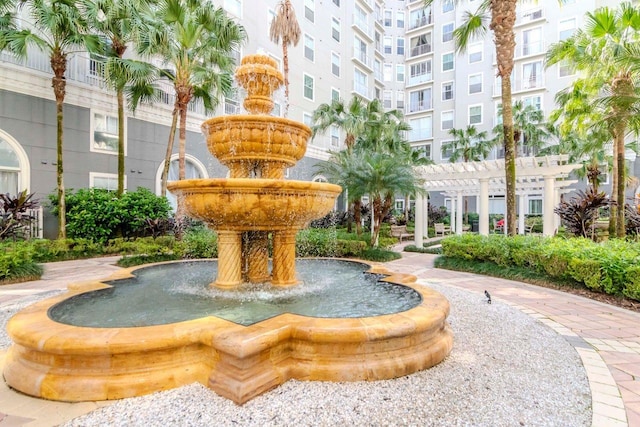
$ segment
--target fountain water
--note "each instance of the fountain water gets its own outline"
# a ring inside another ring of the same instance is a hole
[[[295,292],[287,294],[279,310],[265,309],[268,314],[245,320],[245,316],[233,317],[208,306],[207,299],[188,302],[172,315],[156,317],[156,311],[175,310],[168,300],[155,297],[164,285],[152,286],[135,301],[125,292],[126,302],[112,302],[117,307],[136,311],[131,322],[113,326],[103,319],[94,322],[92,308],[109,303],[99,299],[139,285],[137,276],[156,268],[164,278],[184,274],[184,268],[165,264],[121,271],[108,281],[70,285],[68,294],[38,303],[13,316],[7,329],[14,342],[7,355],[3,377],[11,387],[30,395],[64,401],[117,399],[167,389],[197,381],[240,404],[290,379],[342,381],[388,379],[411,373],[438,364],[452,349],[452,336],[446,321],[450,304],[436,291],[414,285],[415,276],[394,274],[379,266],[370,267],[369,273],[384,275],[383,284],[369,283],[382,301],[372,305],[372,310],[322,311],[316,307],[300,309]],[[341,190],[337,185],[284,180],[284,171],[303,157],[311,129],[294,121],[265,115],[274,107],[270,95],[283,81],[274,61],[262,54],[244,57],[236,78],[249,94],[243,106],[252,114],[212,118],[202,125],[211,153],[230,169],[230,179],[183,180],[169,184],[169,189],[181,198],[188,212],[218,231],[219,257],[210,292],[243,292],[244,283],[265,283],[279,293],[299,283],[295,260],[295,234],[311,220],[328,213]],[[365,305],[369,302],[359,289],[352,305]],[[268,243],[271,234],[273,249],[272,268],[269,272]],[[352,278],[334,278],[342,288],[351,286]],[[403,301],[393,307],[384,300],[391,294]],[[332,274],[325,263],[310,268]],[[151,301],[151,314],[137,307]]]

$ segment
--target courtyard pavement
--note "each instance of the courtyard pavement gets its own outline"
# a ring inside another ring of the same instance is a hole
[[[565,338],[578,352],[586,370],[592,395],[594,427],[640,426],[640,314],[578,296],[527,284],[477,275],[433,268],[434,255],[402,252],[403,258],[386,264],[391,270],[416,275],[422,283],[438,283],[463,289],[483,295],[486,289],[494,300],[508,304],[537,319]],[[63,403],[32,398],[9,389],[4,381],[0,381],[0,427],[27,426],[54,426],[109,404],[110,402]],[[70,283],[106,277],[120,268],[114,265],[118,257],[49,263],[41,280],[19,284],[0,286],[0,307],[12,304],[25,297],[54,290],[63,290]],[[6,350],[0,350],[0,370],[3,366]],[[405,242],[401,247],[412,242]]]

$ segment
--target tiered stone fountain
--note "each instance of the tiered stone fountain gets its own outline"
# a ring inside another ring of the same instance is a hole
[[[248,93],[243,105],[250,115],[223,116],[207,120],[202,127],[211,153],[230,169],[230,179],[196,179],[173,182],[167,188],[181,198],[189,214],[204,221],[218,232],[218,274],[213,286],[221,288],[234,288],[245,282],[258,283],[269,282],[277,286],[288,286],[297,284],[295,265],[295,234],[313,219],[321,217],[330,211],[342,188],[333,184],[284,180],[286,168],[294,166],[304,155],[311,131],[306,125],[284,118],[266,116],[273,108],[272,94],[282,83],[282,77],[273,59],[263,55],[251,55],[244,58],[236,74],[237,81]],[[273,265],[271,275],[268,271],[268,233],[273,235]]]
[[[290,120],[263,115],[272,109],[270,95],[282,79],[271,60],[261,55],[244,58],[237,77],[249,94],[244,108],[255,114],[214,118],[202,125],[210,149],[231,171],[229,179],[187,180],[171,184],[170,189],[182,197],[188,211],[217,230],[219,238],[217,276],[211,285],[194,283],[197,292],[210,291],[197,301],[190,292],[175,321],[162,315],[178,291],[165,292],[184,270],[179,266],[201,269],[188,263],[162,264],[124,270],[105,281],[70,285],[67,293],[38,303],[18,313],[8,324],[7,330],[14,343],[5,357],[4,378],[11,387],[33,396],[62,401],[105,400],[136,396],[198,382],[207,385],[219,394],[240,404],[292,378],[303,380],[345,381],[390,379],[430,367],[443,360],[452,349],[452,335],[447,322],[449,303],[440,293],[415,284],[415,276],[392,273],[380,266],[372,266],[368,272],[387,276],[381,282],[366,283],[376,296],[378,308],[389,305],[390,296],[411,294],[410,303],[403,308],[343,317],[328,317],[325,312],[303,315],[286,310],[249,323],[234,323],[215,311],[195,311],[194,304],[207,309],[222,295],[243,294],[242,282],[266,282],[279,293],[303,289],[308,283],[293,287],[298,282],[295,265],[295,233],[307,223],[329,211],[341,189],[335,185],[284,180],[284,171],[303,156],[310,128]],[[89,323],[70,321],[55,314],[87,303]],[[135,322],[110,327],[112,321],[121,319],[118,310],[132,310]],[[149,271],[166,283],[139,284],[135,278]],[[117,308],[107,319],[96,319],[95,311],[104,306]],[[268,271],[268,233],[273,237],[272,272]],[[356,279],[355,275],[346,280],[331,277],[342,288],[349,288]],[[139,299],[128,299],[131,289],[144,288]],[[373,300],[358,300],[352,304],[367,307]],[[297,306],[296,295],[285,294]],[[319,266],[318,275],[330,269]],[[119,303],[111,297],[124,294]],[[329,306],[336,305],[329,294]],[[339,264],[346,261],[321,261]]]

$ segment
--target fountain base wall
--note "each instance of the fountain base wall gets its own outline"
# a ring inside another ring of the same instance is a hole
[[[10,348],[6,358],[4,377],[10,386],[28,395],[60,401],[89,401],[115,399],[137,396],[199,382],[210,387],[219,394],[241,404],[291,379],[310,380],[347,381],[391,379],[433,366],[443,360],[452,349],[452,334],[446,322],[450,303],[440,294],[427,288],[414,286],[415,276],[394,274],[384,280],[414,288],[423,297],[420,305],[402,313],[362,318],[313,318],[290,314],[281,315],[246,327],[215,317],[210,317],[166,325],[132,328],[97,328],[79,327],[53,322],[46,313],[53,305],[76,294],[106,287],[103,283],[93,282],[71,288],[67,294],[40,302],[20,312],[9,322],[8,331],[15,344]],[[131,269],[112,276],[111,280],[130,276]],[[380,267],[373,267],[372,273],[392,274]]]

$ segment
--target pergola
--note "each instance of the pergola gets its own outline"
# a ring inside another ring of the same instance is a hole
[[[465,196],[478,196],[479,231],[481,235],[489,235],[489,195],[504,195],[506,191],[504,159],[459,163],[447,163],[416,167],[415,171],[424,181],[423,187],[428,192],[439,192],[452,199],[451,212],[451,230],[458,234],[462,234],[463,200]],[[518,229],[520,233],[524,233],[525,205],[528,195],[543,194],[543,235],[553,235],[557,228],[558,219],[554,212],[554,207],[559,203],[561,194],[572,190],[568,187],[578,181],[567,179],[571,171],[582,166],[578,164],[570,164],[566,155],[540,157],[521,157],[516,159],[516,191],[519,207]],[[422,195],[416,195],[416,245],[421,246],[428,222],[426,205],[427,201]]]

